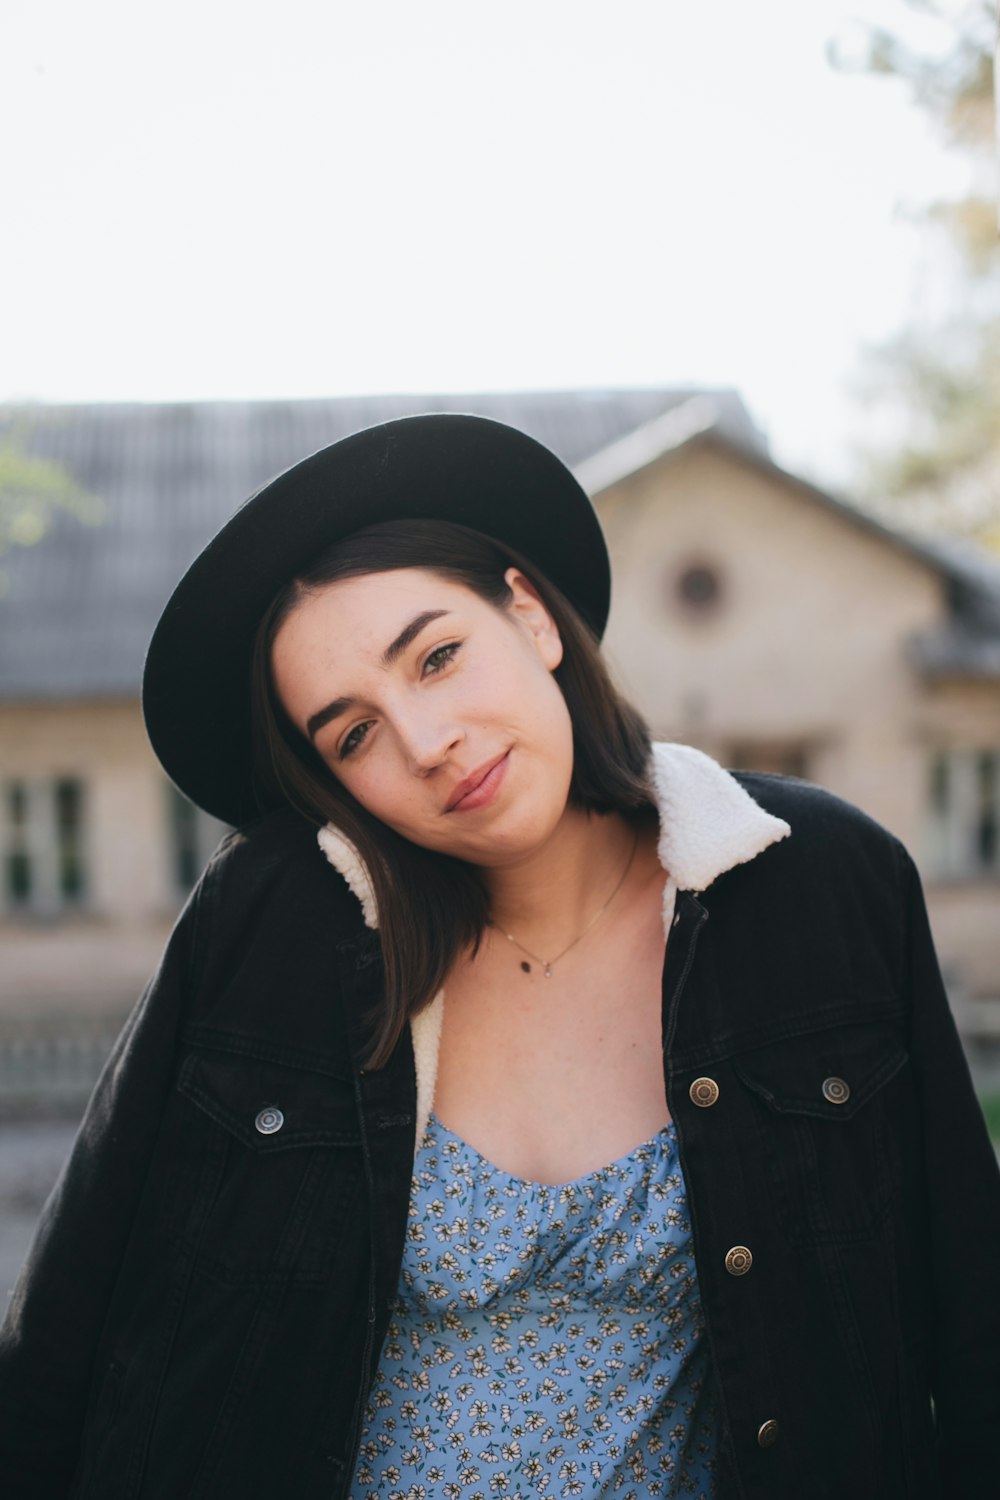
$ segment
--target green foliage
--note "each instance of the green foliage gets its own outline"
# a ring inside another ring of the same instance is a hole
[[[982,1094],[979,1101],[983,1111],[990,1137],[996,1145],[1000,1148],[1000,1090]]]
[[[899,37],[880,27],[869,28],[867,54],[863,65],[868,72],[902,78],[911,85],[915,101],[933,117],[950,143],[979,150],[990,150],[993,137],[993,55],[997,18],[993,0],[958,0],[948,4],[937,0],[906,0],[912,10],[939,20],[953,35],[952,47],[933,57],[917,51]]]
[[[67,515],[86,525],[98,525],[105,515],[103,501],[85,490],[65,466],[54,460],[36,456],[26,449],[17,431],[13,428],[0,438],[0,557],[14,548],[35,545],[48,533],[58,515]]]
[[[872,354],[864,386],[869,399],[886,399],[905,412],[907,439],[900,450],[869,455],[867,487],[873,499],[894,495],[913,518],[968,533],[1000,551],[1000,240],[992,172],[994,152],[994,51],[997,17],[994,0],[906,0],[912,10],[937,22],[949,43],[930,55],[882,28],[869,28],[861,68],[870,74],[895,77],[909,83],[915,102],[933,118],[949,146],[961,151],[976,171],[984,166],[988,186],[958,201],[928,203],[922,217],[928,233],[942,236],[952,251],[957,283],[954,312],[946,320],[918,325]]]

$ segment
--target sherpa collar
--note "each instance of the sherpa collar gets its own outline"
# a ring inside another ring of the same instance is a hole
[[[664,893],[664,931],[668,935],[677,891],[702,892],[727,870],[747,862],[792,832],[788,824],[763,810],[731,774],[702,752],[681,744],[654,743],[650,765],[652,788],[660,820],[658,855],[668,877]],[[431,1003],[410,1021],[417,1078],[417,1147],[421,1141],[433,1101],[444,996],[441,990]],[[369,875],[354,845],[330,823],[319,831],[318,840],[327,859],[341,874],[360,903],[367,927],[378,928],[377,910]]]

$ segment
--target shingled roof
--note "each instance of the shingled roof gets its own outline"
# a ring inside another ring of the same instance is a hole
[[[420,411],[467,411],[506,421],[540,438],[571,466],[696,394],[688,389],[637,390],[470,395],[398,395],[320,400],[146,405],[124,404],[0,408],[0,442],[9,437],[23,452],[57,461],[82,490],[103,502],[102,524],[90,527],[60,515],[42,542],[13,550],[0,560],[7,585],[0,603],[0,700],[136,696],[147,642],[164,603],[189,563],[236,508],[265,481],[311,452],[365,426]],[[721,425],[739,442],[762,448],[764,442],[735,391],[713,391]]]
[[[357,429],[417,411],[468,411],[507,421],[538,437],[595,486],[644,432],[669,446],[700,434],[730,445],[761,466],[771,465],[765,442],[734,390],[676,389],[345,398],[325,400],[144,405],[130,404],[0,408],[0,442],[9,439],[24,453],[55,461],[80,489],[103,502],[102,524],[89,527],[67,516],[58,517],[43,540],[0,557],[6,588],[0,600],[0,700],[136,697],[146,645],[160,611],[182,572],[224,521],[262,483],[307,454]],[[923,669],[995,674],[1000,633],[1000,571],[985,563],[973,564],[876,526],[886,540],[916,553],[948,580],[956,630],[921,644]],[[832,505],[841,504],[802,481],[803,492]]]

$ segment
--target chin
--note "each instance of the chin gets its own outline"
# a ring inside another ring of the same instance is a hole
[[[557,809],[546,812],[539,809],[527,817],[505,827],[498,821],[498,826],[485,831],[478,848],[467,853],[456,851],[456,857],[484,867],[497,867],[531,857],[545,847],[560,825],[565,809],[565,803]]]

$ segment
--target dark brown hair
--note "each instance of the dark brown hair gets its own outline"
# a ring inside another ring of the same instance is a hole
[[[370,876],[377,906],[385,983],[378,1014],[369,1018],[371,1039],[365,1066],[378,1068],[388,1061],[410,1016],[431,1001],[460,952],[476,949],[489,918],[487,893],[475,868],[453,857],[417,846],[380,822],[355,800],[290,721],[276,697],[271,667],[272,646],[279,628],[305,594],[346,578],[410,567],[423,567],[463,585],[502,610],[512,597],[503,575],[512,564],[524,573],[555,620],[563,645],[563,658],[553,674],[563,693],[573,728],[574,763],[569,795],[571,803],[595,812],[633,815],[651,802],[646,774],[651,742],[645,722],[614,688],[595,636],[563,594],[516,551],[479,532],[455,523],[420,519],[379,523],[355,532],[319,556],[275,597],[260,624],[255,639],[251,682],[255,779],[262,806],[286,802],[320,825],[331,821],[355,846]]]

